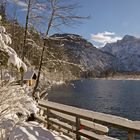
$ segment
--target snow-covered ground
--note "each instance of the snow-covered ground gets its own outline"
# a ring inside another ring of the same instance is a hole
[[[15,85],[11,79],[11,78],[8,72],[5,76],[6,76],[5,82],[1,81],[0,82],[0,140],[65,140],[70,139],[65,136],[61,134],[52,132],[40,126],[39,125],[38,123],[34,122],[26,122],[27,119],[30,115],[32,113],[36,114],[38,111],[37,105],[36,101],[34,101],[31,95],[33,89],[25,85],[22,87],[18,85]],[[7,60],[3,65],[11,65],[16,67],[19,72],[23,72],[27,71],[27,67],[25,63],[20,59],[14,49],[13,49],[9,46],[12,42],[10,36],[6,31],[5,27],[4,27],[0,25],[0,52],[1,52],[6,55],[2,57],[6,56]],[[0,14],[0,22],[2,18]],[[11,81],[8,83],[6,82]]]
[[[28,122],[30,123],[25,122],[23,123],[21,123],[14,128],[10,135],[9,140],[72,140],[72,139],[66,136],[61,133],[55,132],[53,132],[44,128],[41,126],[36,122]]]
[[[20,87],[19,85],[15,85],[11,86],[10,85],[8,86],[1,87],[0,91],[0,136],[0,140],[46,140],[71,140],[69,137],[65,136],[64,135],[57,132],[53,132],[49,130],[46,129],[38,123],[36,122],[26,122],[27,117],[32,113],[37,113],[38,111],[37,104],[32,98],[30,95],[31,91],[31,88],[27,86]],[[18,115],[17,114],[17,113],[21,115],[20,116]]]
[[[38,109],[37,107],[37,103],[29,96],[30,91],[29,88],[27,92],[27,89],[25,87],[21,87],[18,85],[12,85],[9,83],[0,88],[0,133],[3,132],[3,134],[1,134],[1,136],[6,134],[4,134],[5,132],[8,134],[11,132],[15,125],[26,120],[31,113],[37,113]],[[1,140],[2,138],[0,136],[0,138]],[[6,136],[8,137],[8,135]],[[18,115],[19,114],[21,115]]]

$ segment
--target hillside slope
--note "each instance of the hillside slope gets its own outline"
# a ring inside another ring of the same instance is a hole
[[[96,48],[89,42],[80,36],[79,35],[71,34],[56,34],[52,36],[51,37],[49,40],[49,45],[50,51],[52,51],[54,55],[56,53],[58,57],[62,57],[59,59],[66,61],[76,64],[81,65],[83,68],[82,72],[83,71],[90,76],[99,76],[100,74],[101,73],[108,70],[113,70],[117,71],[121,69],[122,66],[116,57],[110,54],[104,52]],[[67,66],[67,68],[70,68],[72,72],[76,74],[78,72],[73,72],[77,69],[74,67],[74,68]],[[53,50],[53,52],[51,48],[55,49]]]

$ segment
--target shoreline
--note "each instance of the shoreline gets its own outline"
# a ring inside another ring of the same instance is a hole
[[[73,81],[74,81],[89,80],[87,79],[92,80],[112,80],[116,81],[114,80],[118,81],[116,80],[120,81],[118,80],[123,81],[140,81],[140,75],[126,75],[122,76],[120,75],[116,76],[118,75],[114,76],[116,75],[112,76],[104,77],[96,78],[98,77],[94,78],[96,77],[92,78],[93,77],[89,78],[81,78],[83,77],[79,78],[71,79],[63,81],[62,80],[58,81],[55,81],[51,82],[51,86],[49,87],[49,91],[50,89],[50,87],[64,85],[66,84],[66,85],[72,82]],[[46,91],[48,91],[47,88]]]
[[[131,78],[127,77],[129,78],[123,77],[108,77],[104,78],[92,78],[90,79],[97,80],[127,80],[130,81],[128,80],[139,81],[140,79],[140,78]]]

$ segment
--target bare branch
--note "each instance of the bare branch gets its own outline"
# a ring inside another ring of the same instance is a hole
[[[47,23],[46,37],[49,37],[50,30],[54,28],[57,28],[64,25],[70,26],[71,24],[75,22],[83,19],[87,19],[87,17],[82,17],[75,14],[74,15],[74,11],[77,6],[74,4],[69,4],[63,1],[55,0],[48,0],[48,6],[49,6],[47,10],[48,10],[47,13],[48,18],[49,16],[49,20],[47,21],[48,25]],[[34,88],[33,95],[34,97],[34,94],[39,82],[40,75],[43,62],[43,57],[46,46],[49,48],[50,44],[49,45],[49,40],[46,39],[45,43],[44,41],[44,46],[43,46],[41,55],[39,68],[38,73],[37,80],[36,84]],[[57,62],[61,63],[63,62],[64,64],[64,61],[57,60]],[[72,63],[66,62],[70,64]]]

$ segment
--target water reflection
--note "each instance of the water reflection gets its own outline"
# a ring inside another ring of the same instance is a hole
[[[68,85],[63,85],[55,87],[53,87],[48,96],[48,100],[60,103],[77,107],[91,110],[100,112],[107,113],[114,115],[125,117],[132,120],[140,120],[140,81],[126,81],[116,80],[118,81],[112,80],[84,80],[80,81],[73,81]],[[121,139],[127,139],[127,132],[115,131],[115,129],[110,129],[110,135],[115,136],[116,136]],[[140,139],[140,137],[137,137],[137,139]]]
[[[82,108],[100,112],[107,113],[124,117],[126,117],[133,120],[140,120],[140,81],[125,81],[117,80],[119,81],[111,80],[84,80],[80,81],[74,81],[70,83],[72,84],[66,85],[60,85],[62,86],[53,87],[48,96],[48,99],[56,102],[74,106]]]

